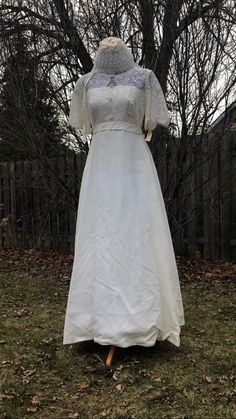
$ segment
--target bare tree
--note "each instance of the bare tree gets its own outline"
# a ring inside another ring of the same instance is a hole
[[[8,43],[19,30],[32,38],[32,48],[35,52],[41,65],[49,75],[52,82],[51,96],[61,112],[61,123],[66,134],[66,120],[69,110],[69,100],[74,83],[80,75],[91,70],[95,52],[101,39],[107,36],[120,36],[131,48],[136,61],[141,65],[152,69],[157,76],[167,99],[167,103],[172,116],[171,125],[167,130],[157,127],[150,145],[153,157],[158,169],[170,219],[173,226],[173,232],[180,230],[191,222],[196,215],[191,216],[191,212],[178,214],[176,207],[183,208],[196,189],[193,185],[194,174],[209,156],[201,154],[204,133],[210,125],[217,109],[231,94],[235,85],[235,0],[129,0],[103,0],[99,2],[86,0],[51,0],[40,0],[36,3],[31,0],[4,0],[2,6],[0,42],[2,63],[4,62]],[[73,132],[79,149],[86,150],[77,133]],[[189,185],[186,194],[183,194],[183,185],[186,181]],[[202,155],[202,162],[193,156]],[[171,163],[168,157],[172,152]],[[199,204],[194,201],[191,206]]]

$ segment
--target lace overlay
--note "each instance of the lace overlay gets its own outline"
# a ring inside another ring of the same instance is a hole
[[[114,37],[108,37],[99,43],[99,47],[96,54],[93,70],[97,70],[101,73],[114,73],[112,74],[122,73],[135,66],[136,64],[133,57],[131,50],[127,46],[122,39]]]
[[[115,129],[132,130],[137,133],[142,133],[142,125],[144,120],[144,129],[149,133],[145,140],[149,141],[151,137],[151,133],[157,125],[168,126],[170,120],[166,103],[161,87],[158,80],[152,70],[139,67],[134,67],[125,72],[117,74],[97,73],[92,72],[80,77],[76,83],[72,97],[70,111],[69,122],[71,126],[82,131],[84,136],[83,141],[87,141],[87,135],[91,135],[101,127],[106,127],[102,129]]]
[[[129,85],[134,86],[142,90],[145,90],[146,72],[139,69],[132,69],[120,74],[113,75],[105,73],[99,73],[90,79],[87,85],[87,89],[104,86],[119,85]]]

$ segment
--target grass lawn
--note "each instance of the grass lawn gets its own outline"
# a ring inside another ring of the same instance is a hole
[[[86,342],[67,345],[62,344],[64,321],[72,262],[72,257],[37,251],[1,251],[0,256],[1,310],[0,364],[1,380],[1,418],[10,419],[36,418],[45,419],[98,419],[102,418],[131,419],[161,418],[180,419],[221,418],[227,419],[236,418],[236,391],[235,344],[236,329],[235,316],[236,295],[235,291],[236,265],[222,262],[218,264],[199,260],[188,261],[178,259],[178,263],[186,324],[181,330],[181,344],[179,348],[166,341],[158,342],[153,348],[133,347],[117,350],[111,371],[105,368],[103,363],[110,348],[90,342]]]

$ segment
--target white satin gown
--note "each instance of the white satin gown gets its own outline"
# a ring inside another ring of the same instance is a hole
[[[88,74],[83,76],[77,81],[72,97],[70,113],[70,124],[79,130],[87,126],[87,132],[92,131],[92,138],[82,178],[77,217],[73,268],[69,291],[65,318],[63,344],[92,340],[102,345],[115,345],[119,347],[126,347],[134,345],[153,346],[157,340],[167,340],[180,347],[180,327],[185,324],[183,306],[176,261],[166,211],[158,176],[151,153],[142,133],[141,127],[144,119],[145,129],[151,132],[157,124],[168,126],[169,117],[164,97],[157,78],[151,70],[134,68],[116,75],[100,73],[88,81]],[[83,92],[86,84],[86,96]]]

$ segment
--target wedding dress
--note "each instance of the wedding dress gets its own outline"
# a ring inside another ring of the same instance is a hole
[[[110,37],[101,42],[98,49],[93,70],[78,79],[72,97],[69,122],[74,127],[82,131],[86,142],[88,134],[93,134],[83,174],[80,192],[76,226],[74,260],[65,317],[63,345],[91,339],[102,345],[115,345],[119,347],[127,347],[132,345],[153,346],[157,340],[168,340],[176,346],[180,346],[180,326],[185,325],[183,306],[176,261],[165,206],[158,176],[151,153],[146,141],[150,140],[153,129],[159,124],[165,126],[169,125],[169,115],[160,85],[155,75],[151,70],[142,68],[135,63],[128,47],[118,38]],[[149,135],[145,138],[142,132],[142,122]]]

